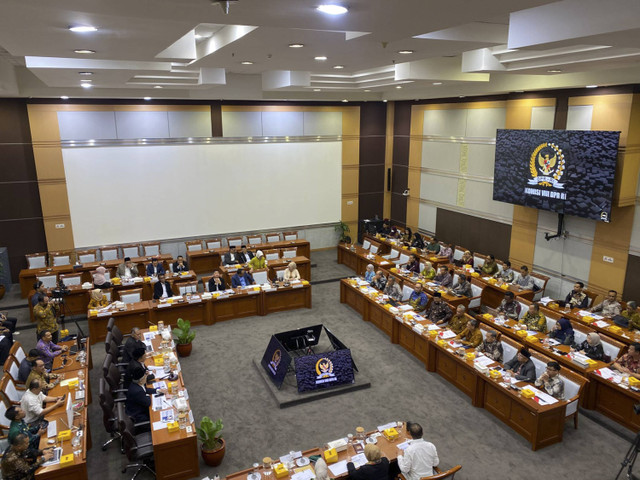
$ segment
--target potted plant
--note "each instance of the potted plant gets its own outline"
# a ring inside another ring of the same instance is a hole
[[[192,342],[197,334],[191,331],[191,325],[189,321],[179,318],[177,321],[177,327],[172,330],[176,337],[176,349],[179,356],[186,357],[190,355],[192,350]]]
[[[200,422],[200,426],[196,428],[198,437],[201,442],[201,455],[205,463],[209,466],[219,466],[224,457],[226,449],[226,445],[221,433],[223,428],[222,420],[219,419],[214,422],[208,417],[204,416]]]
[[[351,237],[347,234],[350,233],[350,229],[349,225],[342,221],[339,221],[335,226],[335,231],[339,233],[340,235],[340,240],[338,241],[345,243],[351,243]]]

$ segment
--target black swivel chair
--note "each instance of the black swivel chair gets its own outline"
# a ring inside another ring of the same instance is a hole
[[[118,403],[117,407],[119,422],[119,429],[125,453],[129,462],[133,462],[123,466],[122,471],[124,473],[131,468],[137,469],[132,478],[134,480],[144,468],[149,471],[155,476],[152,436],[150,432],[135,434],[135,427],[143,424],[134,424],[131,418],[126,413],[123,403]]]
[[[107,331],[110,332],[115,324],[115,319],[114,317],[110,317],[107,324]]]
[[[101,378],[99,384],[99,394],[100,404],[103,414],[103,424],[107,433],[109,433],[110,437],[102,446],[102,450],[105,451],[110,444],[115,440],[120,440],[120,448],[122,453],[124,453],[124,447],[121,440],[121,435],[119,429],[119,425],[115,407],[116,403],[124,401],[125,397],[114,399],[105,378]]]

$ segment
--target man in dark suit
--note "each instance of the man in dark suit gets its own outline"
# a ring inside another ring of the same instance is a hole
[[[172,297],[174,295],[172,291],[171,286],[165,279],[164,273],[158,274],[158,282],[155,283],[154,288],[154,293],[153,298],[156,299]]]
[[[133,380],[133,376],[137,369],[142,368],[147,372],[147,369],[143,362],[146,354],[146,348],[137,347],[133,352],[133,357],[131,361],[127,365],[124,377],[124,387],[127,389]],[[152,374],[147,374],[147,382],[152,382],[156,377]]]
[[[228,252],[224,254],[222,261],[223,265],[234,265],[238,263],[239,259],[238,260],[238,255],[236,252],[236,247],[234,246],[230,246]]]
[[[127,391],[125,403],[125,412],[133,419],[134,423],[146,422],[150,422],[149,408],[151,405],[151,399],[149,395],[160,393],[164,394],[166,391],[146,387],[148,373],[141,367],[132,372],[132,380]],[[140,429],[136,428],[136,434],[142,431],[149,431],[151,426],[147,425]]]
[[[239,259],[239,263],[244,264],[248,263],[254,256],[254,254],[247,249],[246,245],[242,245],[241,247],[241,251],[238,255]]]
[[[212,277],[208,283],[208,292],[222,291],[226,289],[225,281],[220,275],[220,271],[215,271]]]
[[[504,364],[504,369],[513,373],[517,381],[524,381],[532,383],[536,380],[536,374],[534,362],[530,359],[531,353],[523,347],[510,361]]]
[[[164,274],[165,272],[163,265],[159,263],[158,259],[154,257],[151,264],[148,264],[146,268],[146,272],[148,276],[159,276],[160,274]]]
[[[247,272],[242,268],[239,268],[236,273],[232,278],[232,288],[245,287],[254,284],[254,280],[251,274]]]
[[[142,331],[138,327],[134,327],[131,331],[131,335],[127,339],[124,344],[122,359],[123,363],[129,363],[133,358],[133,353],[136,348],[146,348],[146,344],[142,341],[143,337]]]
[[[176,262],[174,262],[173,267],[173,271],[174,273],[187,272],[189,269],[187,264],[184,260],[183,256],[179,255]]]

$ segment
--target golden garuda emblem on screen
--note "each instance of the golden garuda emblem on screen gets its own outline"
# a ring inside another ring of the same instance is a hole
[[[564,189],[564,184],[559,182],[564,173],[565,167],[565,160],[564,155],[559,146],[553,143],[546,142],[537,146],[533,151],[530,158],[530,167],[531,179],[528,180],[528,184],[555,188],[560,189]]]
[[[325,378],[333,377],[333,364],[329,358],[323,357],[317,360],[316,367],[317,377],[318,379]]]

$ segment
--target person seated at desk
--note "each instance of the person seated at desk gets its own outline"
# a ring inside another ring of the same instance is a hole
[[[634,377],[640,379],[640,343],[634,342],[629,347],[627,353],[622,355],[611,365],[620,372]]]
[[[469,319],[466,327],[461,333],[456,336],[456,339],[466,347],[476,348],[482,343],[483,339],[482,333],[479,327],[479,321],[474,318]]]
[[[548,336],[554,339],[559,342],[563,345],[572,345],[574,342],[574,331],[571,322],[567,318],[561,317],[555,324],[553,329],[549,332]]]
[[[378,232],[382,235],[386,236],[390,235],[391,231],[390,220],[386,218],[385,218]]]
[[[254,284],[254,280],[252,276],[249,272],[245,272],[244,268],[238,268],[236,272],[231,279],[232,287],[233,288],[246,287]]]
[[[28,385],[28,389],[24,394],[20,402],[20,406],[25,412],[25,421],[29,426],[33,426],[37,422],[39,423],[46,415],[65,403],[64,396],[51,397],[46,395],[42,392],[40,381],[34,378]],[[51,403],[48,407],[42,408],[45,403]]]
[[[30,451],[30,442],[28,436],[22,433],[15,436],[9,447],[4,453],[1,463],[2,478],[9,480],[33,480],[35,477],[35,472],[47,461],[53,459],[53,450],[51,449]]]
[[[187,272],[189,271],[188,264],[184,261],[184,257],[180,254],[177,258],[177,261],[173,263],[173,271],[174,273]]]
[[[628,319],[628,328],[631,330],[635,330],[640,329],[640,314],[637,310],[637,302],[632,300],[627,302],[626,309],[621,312],[621,315],[627,319]]]
[[[564,301],[560,300],[557,303],[562,307],[586,309],[588,305],[589,298],[584,291],[584,283],[579,281],[575,283],[573,289],[566,297]]]
[[[616,315],[620,315],[621,309],[620,303],[616,300],[617,296],[617,292],[614,290],[609,290],[607,297],[599,304],[593,307],[588,311],[595,313],[601,313],[603,317],[612,318],[616,316]]]
[[[559,375],[561,368],[558,362],[551,361],[547,363],[547,367],[544,373],[535,381],[534,386],[539,387],[544,386],[544,390],[546,393],[559,400],[564,400],[564,382]]]
[[[4,314],[0,312],[0,334],[7,335],[13,343],[13,334],[16,328],[17,319],[13,317],[8,317]]]
[[[436,275],[436,271],[433,267],[431,262],[425,262],[425,268],[421,271],[421,276],[427,280],[433,280]]]
[[[149,395],[160,393],[164,394],[167,391],[163,389],[146,388],[148,373],[144,368],[140,367],[132,373],[132,380],[127,390],[125,404],[125,412],[133,419],[134,423],[142,423],[150,421],[149,407],[151,406],[151,399]],[[146,426],[136,427],[136,434],[150,430],[150,425],[144,425]]]
[[[596,332],[592,332],[587,335],[587,339],[580,344],[574,343],[571,348],[572,351],[577,351],[581,353],[594,360],[602,360],[604,356],[604,351],[600,336]]]
[[[505,266],[502,271],[498,271],[493,277],[505,283],[512,283],[515,277],[515,273],[511,267],[511,262],[507,260],[504,263]]]
[[[441,248],[438,254],[439,256],[446,257],[447,257],[451,263],[451,260],[453,255],[453,251],[451,246],[450,244],[442,243]]]
[[[35,291],[34,295],[31,298],[31,303],[32,307],[35,307],[38,303],[38,301],[39,295],[46,296],[47,292],[47,289],[42,281],[36,281],[33,286]]]
[[[111,283],[106,279],[106,275],[107,271],[105,267],[99,266],[93,275],[93,284],[96,289],[104,289],[111,288]]]
[[[133,264],[130,257],[125,257],[124,262],[117,267],[116,272],[116,276],[120,278],[131,278],[138,277],[139,275],[137,266]]]
[[[315,480],[330,480],[328,466],[326,462],[321,455],[316,462],[314,467],[315,473]]]
[[[381,451],[375,444],[366,444],[364,450],[364,454],[368,462],[357,469],[350,460],[347,464],[347,468],[350,480],[388,480],[389,460],[385,457],[381,457]]]
[[[124,344],[122,355],[122,362],[128,364],[133,358],[133,352],[138,348],[142,348],[146,349],[146,344],[142,341],[144,337],[142,332],[139,327],[133,327],[131,331],[131,335],[127,339]]]
[[[57,304],[51,302],[48,296],[39,295],[38,304],[34,307],[33,314],[37,322],[36,331],[38,338],[43,331],[48,330],[52,333],[54,343],[57,343],[59,335],[59,326],[56,318],[59,308]]]
[[[499,340],[499,337],[496,331],[492,330],[488,330],[485,335],[485,337],[481,344],[476,348],[476,352],[482,353],[488,357],[499,363],[503,363],[503,348],[502,344]]]
[[[402,235],[401,235],[400,239],[402,243],[408,245],[409,247],[412,241],[413,233],[411,228],[410,227],[406,227],[406,229]]]
[[[447,328],[453,331],[456,335],[461,333],[467,326],[468,318],[465,313],[466,308],[463,304],[459,304],[456,308],[456,313],[451,318],[448,322]],[[445,325],[446,321],[445,319],[436,322],[436,325],[441,326]]]
[[[393,300],[397,302],[401,300],[402,296],[402,292],[399,285],[397,280],[393,275],[389,275],[386,285],[384,289],[383,293]]]
[[[221,277],[220,272],[216,270],[211,278],[208,283],[208,292],[224,291],[226,288],[224,278]]]
[[[254,270],[263,269],[267,268],[267,262],[265,257],[262,251],[258,250],[253,258],[252,257],[248,263],[248,265]]]
[[[521,272],[517,280],[513,283],[520,287],[520,290],[533,290],[535,283],[532,276],[529,273],[528,266],[524,265],[520,268]]]
[[[88,309],[94,309],[106,307],[110,303],[104,295],[101,289],[95,289],[91,292],[90,299],[88,306]]]
[[[30,350],[20,363],[18,373],[18,382],[26,383],[28,377],[31,372],[34,362],[41,357],[38,350],[34,348]]]
[[[60,377],[56,374],[46,372],[45,364],[42,359],[35,360],[31,371],[25,383],[26,385],[30,385],[32,380],[36,379],[39,380],[42,391],[45,395],[60,382]]]
[[[50,370],[52,366],[54,358],[59,355],[68,351],[68,346],[60,346],[52,341],[53,337],[51,331],[45,330],[39,333],[40,339],[37,344],[36,347],[39,353],[40,357],[44,362],[47,369]]]
[[[470,297],[473,296],[471,284],[471,278],[464,275],[458,275],[458,282],[452,289],[453,295]]]
[[[540,312],[539,304],[533,302],[529,307],[528,311],[519,321],[519,323],[525,325],[527,330],[538,331],[536,332],[547,333],[547,324],[545,315]]]
[[[534,362],[530,359],[531,353],[523,347],[511,360],[504,365],[504,370],[514,372],[516,380],[529,382],[532,383],[536,380],[536,374]]]
[[[411,253],[409,257],[409,261],[406,266],[407,271],[413,274],[420,274],[420,264],[419,257],[415,254]]]
[[[499,268],[494,255],[490,254],[487,259],[484,263],[481,269],[482,274],[485,275],[492,276],[499,272]]]
[[[454,264],[459,267],[467,266],[472,267],[474,266],[474,260],[473,256],[471,252],[467,250],[463,253],[462,257],[458,260],[454,260]]]
[[[239,263],[244,264],[246,264],[250,262],[253,257],[254,259],[254,254],[250,251],[247,249],[246,245],[241,245],[241,251],[238,253]]]
[[[425,243],[423,238],[420,234],[416,232],[414,235],[411,245],[413,247],[421,250],[425,248]]]
[[[501,314],[512,320],[518,321],[521,309],[519,302],[515,301],[515,297],[514,293],[510,291],[506,291],[504,298],[499,306],[497,310],[499,314]]]
[[[158,260],[159,259],[155,257],[153,258],[152,259],[152,263],[147,265],[146,270],[147,277],[148,276],[157,277],[162,274],[165,274],[165,270],[163,266]]]
[[[297,270],[297,266],[295,262],[290,262],[284,272],[283,277],[285,281],[298,280],[302,279],[301,278],[299,271]],[[385,282],[386,284],[386,280],[385,278]]]
[[[409,298],[408,303],[416,312],[421,312],[425,310],[428,302],[428,296],[423,291],[423,284],[417,283],[414,287],[414,289]]]
[[[28,435],[29,441],[29,448],[33,450],[38,450],[40,441],[41,435],[47,433],[47,428],[46,424],[38,424],[30,428],[24,420],[26,413],[20,406],[12,405],[5,411],[5,417],[10,420],[10,422],[7,440],[11,443],[16,436],[20,434]]]
[[[154,285],[154,290],[153,299],[157,299],[166,298],[174,296],[172,289],[170,284],[166,281],[164,273],[158,274],[158,281]]]
[[[239,263],[239,258],[236,252],[236,247],[233,245],[229,247],[229,252],[225,253],[222,259],[222,264],[226,266],[227,265],[234,265],[238,263]]]
[[[427,243],[426,248],[427,252],[428,252],[433,255],[438,255],[440,251],[441,247],[436,237],[435,236],[432,240]]]
[[[433,282],[437,283],[443,287],[448,288],[452,286],[453,278],[451,274],[448,270],[446,266],[443,265],[438,268],[438,274],[433,278]]]
[[[433,292],[433,300],[429,308],[425,313],[425,317],[432,322],[438,324],[438,322],[447,323],[453,314],[450,308],[446,302],[442,300],[440,292]],[[422,287],[421,283],[416,285],[421,287]]]
[[[387,282],[387,278],[385,277],[383,272],[382,270],[378,270],[370,283],[372,287],[380,291],[383,291],[385,287]]]
[[[424,477],[432,476],[434,472],[433,468],[439,465],[439,460],[436,448],[432,443],[428,442],[423,439],[423,430],[420,424],[412,422],[407,422],[407,431],[411,439],[403,452],[397,458],[398,467],[406,480],[419,480]]]
[[[155,376],[147,371],[148,369],[143,363],[146,356],[146,348],[141,347],[137,347],[133,352],[131,361],[127,365],[124,376],[124,387],[128,388],[133,379],[134,372],[140,368],[144,369],[147,373],[147,382],[152,382],[155,378]]]
[[[372,281],[375,275],[374,265],[372,264],[368,264],[365,271],[364,276],[365,282],[366,280],[369,284]]]

